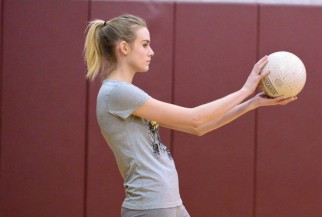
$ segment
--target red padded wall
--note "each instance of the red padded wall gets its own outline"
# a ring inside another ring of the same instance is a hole
[[[18,1],[0,0],[1,33],[0,112],[1,129],[0,160],[0,216],[21,217],[50,216],[71,217],[84,216],[91,217],[120,216],[120,208],[124,196],[122,182],[112,153],[103,140],[97,125],[95,113],[96,97],[101,81],[86,83],[82,52],[84,40],[84,32],[88,18],[109,19],[123,13],[131,13],[141,16],[147,20],[155,53],[149,72],[137,75],[133,82],[157,99],[184,106],[193,107],[224,96],[239,89],[243,84],[253,65],[260,56],[279,50],[286,50],[297,54],[305,63],[308,75],[307,83],[297,102],[285,107],[274,107],[259,109],[256,115],[254,111],[226,126],[202,137],[162,130],[162,138],[173,152],[179,174],[181,194],[185,205],[192,216],[285,217],[318,217],[322,212],[321,144],[322,140],[319,118],[322,114],[320,96],[322,75],[318,72],[321,67],[322,7],[199,3],[174,3],[99,1],[52,1],[22,0]]]
[[[2,26],[3,18],[2,19],[3,11],[3,0],[0,0],[0,114],[2,113],[2,69],[3,49],[3,39],[2,34],[3,30]],[[0,141],[1,141],[2,129],[2,115],[0,115]],[[1,186],[1,143],[0,144],[0,188]],[[0,197],[0,201],[1,203],[1,199]]]
[[[134,84],[146,91],[153,97],[164,101],[171,102],[172,92],[171,93],[172,79],[172,59],[173,27],[173,3],[160,3],[102,2],[91,2],[91,19],[100,19],[107,20],[124,13],[131,13],[142,17],[147,21],[151,36],[151,46],[155,53],[150,66],[150,70],[143,75],[137,74],[134,80]],[[89,109],[90,113],[89,120],[89,137],[88,172],[88,181],[87,216],[92,217],[119,216],[122,202],[124,198],[123,182],[117,168],[113,154],[103,139],[98,128],[95,112],[97,93],[101,83],[100,81],[96,81],[90,84],[90,92]],[[171,148],[170,134],[170,130],[161,130],[161,137],[166,145]]]
[[[322,77],[321,70],[322,48],[321,44],[322,32],[322,7],[276,6],[262,5],[260,9],[260,53],[264,55],[280,50],[286,50],[294,53],[302,59],[307,69],[307,83],[297,101],[285,107],[278,107],[259,110],[258,131],[257,199],[256,216],[265,217],[277,216],[290,217],[298,216],[313,217],[320,216],[322,212],[322,176],[321,172],[322,164],[321,158],[322,146],[321,125],[320,121],[322,114],[320,107],[322,103],[320,94]]]
[[[256,5],[220,4],[197,4],[183,3],[176,6],[175,74],[175,103],[182,106],[193,107],[220,98],[241,88],[251,70],[256,59],[257,9]],[[188,210],[192,216],[231,216],[248,217],[252,215],[253,209],[253,193],[254,125],[254,113],[252,112],[237,121],[202,137],[198,137],[177,132],[174,135],[174,154],[180,179],[181,195]]]
[[[5,1],[3,19],[3,42],[2,104],[1,118],[2,122],[1,149],[1,189],[0,216],[29,217],[42,216],[51,217],[58,216],[62,217],[83,216],[84,173],[85,121],[85,91],[84,68],[80,61],[82,52],[84,25],[87,19],[87,2],[58,2],[54,1],[21,0],[19,1]]]

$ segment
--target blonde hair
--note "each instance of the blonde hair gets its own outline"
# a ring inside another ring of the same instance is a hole
[[[93,80],[101,71],[102,76],[106,75],[105,68],[107,63],[110,72],[114,68],[117,62],[117,58],[115,52],[115,48],[118,41],[123,40],[130,44],[135,40],[136,36],[136,31],[138,27],[147,27],[146,22],[142,18],[129,14],[125,14],[112,19],[108,21],[105,21],[97,19],[90,22],[86,29],[87,34],[85,40],[84,51],[85,59],[87,67],[87,71],[86,78]]]

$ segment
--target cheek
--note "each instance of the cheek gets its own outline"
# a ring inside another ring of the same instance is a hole
[[[130,60],[131,64],[140,64],[146,61],[147,55],[147,49],[143,48],[145,47],[140,46],[136,46],[136,48],[135,46],[130,54]]]
[[[136,70],[141,71],[146,68],[146,53],[144,49],[137,49],[134,54],[133,52],[129,60],[129,64],[136,69]]]
[[[134,56],[135,60],[139,63],[140,62],[145,61],[145,59],[147,55],[145,50],[143,49],[140,49],[136,50],[136,52]]]
[[[137,52],[138,56],[143,57],[146,55],[146,50],[143,48],[141,48],[137,50]]]

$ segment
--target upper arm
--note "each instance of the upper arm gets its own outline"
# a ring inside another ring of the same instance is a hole
[[[151,98],[148,100],[134,111],[133,115],[149,120],[152,120],[157,122],[164,126],[169,127],[167,128],[175,129],[187,132],[191,128],[196,128],[197,123],[197,119],[193,110],[194,109],[179,106],[164,102],[158,100]]]

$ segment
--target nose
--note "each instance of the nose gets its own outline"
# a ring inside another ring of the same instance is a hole
[[[150,49],[149,56],[152,56],[150,57],[154,56],[154,52],[150,46]]]

